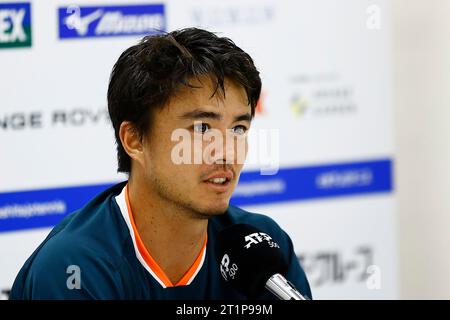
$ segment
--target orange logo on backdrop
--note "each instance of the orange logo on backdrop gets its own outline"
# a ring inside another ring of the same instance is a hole
[[[264,91],[262,91],[260,95],[260,97],[257,103],[255,110],[255,114],[263,114],[266,113],[262,110],[264,110],[263,105],[264,107],[264,101],[266,96],[266,92]]]

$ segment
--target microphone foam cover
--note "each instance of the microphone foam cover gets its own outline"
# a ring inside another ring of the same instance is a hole
[[[267,234],[258,229],[253,226],[246,224],[236,224],[222,230],[218,236],[215,249],[216,253],[216,257],[220,271],[224,279],[228,282],[238,291],[250,298],[255,298],[264,291],[265,284],[272,275],[279,273],[286,277],[288,265],[282,251],[277,243]]]

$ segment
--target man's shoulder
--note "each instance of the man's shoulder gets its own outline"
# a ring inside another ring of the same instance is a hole
[[[92,251],[98,253],[111,250],[120,250],[123,242],[128,237],[126,225],[121,216],[118,208],[113,198],[122,184],[118,184],[106,190],[95,197],[87,204],[84,207],[68,216],[52,230],[40,249],[45,251],[54,252],[64,252],[74,254]]]
[[[91,279],[95,275],[108,277],[113,275],[122,262],[123,248],[127,239],[126,226],[117,211],[118,209],[112,197],[117,186],[114,186],[98,195],[85,206],[79,210],[69,215],[53,228],[47,237],[27,260],[19,273],[15,285],[21,291],[26,288],[40,288],[40,284],[48,286],[57,285],[59,289],[64,286],[67,279],[71,272],[78,270],[85,275],[84,280],[88,274]],[[57,292],[56,288],[53,292]]]

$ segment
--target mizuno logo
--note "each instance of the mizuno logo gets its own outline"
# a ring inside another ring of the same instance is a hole
[[[80,8],[75,6],[70,6],[66,11],[71,14],[65,18],[64,22],[68,29],[72,29],[76,30],[77,34],[81,36],[85,36],[88,32],[88,26],[94,21],[100,18],[103,14],[103,10],[99,9],[81,18],[80,12]]]
[[[155,4],[151,5],[119,6],[86,7],[72,6],[63,8],[59,8],[59,34],[60,38],[77,38],[98,37],[136,35],[149,35],[164,32],[166,28],[164,9],[163,4]]]

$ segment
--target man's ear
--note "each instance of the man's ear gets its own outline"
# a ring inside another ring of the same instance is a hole
[[[139,163],[143,166],[144,164],[144,154],[143,150],[142,139],[130,121],[125,121],[121,123],[119,131],[119,136],[123,147],[125,151],[131,158]]]

